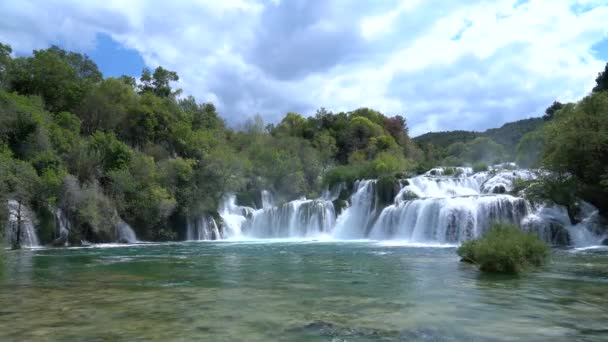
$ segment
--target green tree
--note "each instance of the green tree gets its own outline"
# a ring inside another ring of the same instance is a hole
[[[545,121],[549,121],[553,119],[556,112],[563,108],[564,106],[565,105],[557,101],[554,101],[552,105],[546,109],[543,118]]]
[[[160,66],[155,69],[153,73],[147,68],[144,69],[140,78],[140,93],[151,92],[157,96],[165,98],[178,95],[182,91],[178,89],[175,92],[171,87],[171,82],[176,82],[180,79],[175,71],[170,71]]]
[[[594,92],[598,92],[608,90],[608,62],[605,67],[604,71],[600,72],[597,77],[596,80],[596,85],[593,89],[592,91]]]
[[[7,88],[8,86],[8,77],[7,73],[12,59],[11,58],[12,49],[10,45],[4,44],[0,42],[0,89]]]
[[[101,80],[101,74],[97,69],[96,65],[84,55],[64,51],[55,46],[45,50],[34,50],[32,57],[23,57],[14,59],[9,68],[9,77],[11,88],[23,95],[38,95],[42,96],[48,109],[52,111],[67,111],[72,110],[76,107],[93,84]]]
[[[578,194],[584,199],[598,207],[603,214],[608,214],[608,189],[602,185],[602,179],[608,175],[608,168],[605,163],[608,158],[608,92],[598,92],[586,97],[576,104],[567,106],[560,111],[557,118],[547,125],[546,130],[543,157],[543,164],[547,169],[562,174],[572,175],[579,184]]]
[[[479,162],[493,163],[501,161],[505,155],[504,147],[498,144],[489,138],[484,137],[480,137],[475,139],[467,144],[467,149],[465,153],[465,156],[468,161],[472,163]]]
[[[113,131],[122,126],[128,112],[137,105],[137,97],[131,86],[118,79],[112,78],[107,78],[101,82],[96,86],[86,95],[76,111],[82,122],[82,129],[85,134],[91,134],[96,131]]]

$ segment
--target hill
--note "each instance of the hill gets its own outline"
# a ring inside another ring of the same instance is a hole
[[[520,120],[504,124],[499,128],[489,129],[483,132],[457,130],[453,131],[433,132],[427,133],[414,138],[413,141],[421,147],[432,143],[435,147],[446,148],[450,145],[456,142],[461,142],[465,143],[473,140],[479,137],[487,137],[504,146],[508,151],[513,152],[521,138],[526,134],[539,128],[543,125],[544,121],[541,117]]]

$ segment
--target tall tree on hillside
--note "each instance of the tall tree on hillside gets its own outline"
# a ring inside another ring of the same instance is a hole
[[[65,111],[72,111],[80,102],[93,85],[101,81],[102,75],[95,64],[85,55],[66,51],[54,46],[45,50],[34,50],[32,57],[17,58],[12,61],[8,71],[11,89],[23,95],[39,95],[43,98],[48,109],[54,112]]]
[[[146,68],[143,69],[140,79],[141,82],[140,87],[140,93],[151,92],[158,96],[164,98],[177,95],[182,92],[179,88],[174,92],[171,87],[170,82],[176,82],[180,79],[175,71],[171,71],[159,66],[152,73],[150,69]]]
[[[7,70],[11,59],[11,54],[12,50],[11,46],[6,44],[0,43],[0,88],[4,88],[8,86],[7,74]]]
[[[598,92],[608,90],[608,62],[605,67],[604,71],[599,73],[596,79],[596,85],[593,89],[592,91],[594,92]]]
[[[554,101],[552,105],[548,107],[545,111],[545,116],[544,114],[543,118],[545,121],[549,121],[553,119],[556,112],[563,108],[564,106],[565,105],[557,101]]]

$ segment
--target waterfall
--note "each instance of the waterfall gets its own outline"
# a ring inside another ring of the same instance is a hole
[[[39,242],[35,228],[35,217],[29,208],[15,200],[8,200],[7,205],[9,217],[6,226],[6,234],[7,242],[12,245],[18,244],[22,247],[34,247],[39,246]]]
[[[132,228],[125,222],[121,219],[120,218],[118,222],[116,225],[116,230],[118,241],[122,243],[134,243],[138,242],[136,235]]]
[[[71,223],[64,211],[60,207],[55,210],[55,223],[59,237],[51,243],[55,246],[68,246],[68,241],[69,233],[71,230]]]
[[[217,240],[222,238],[219,230],[215,220],[211,217],[204,215],[202,215],[197,218],[187,220],[187,240]]]
[[[227,238],[238,238],[242,237],[242,229],[245,222],[252,217],[255,211],[253,208],[236,205],[236,196],[233,194],[229,194],[225,196],[223,201],[220,206],[219,211],[220,216],[224,224],[224,231]]]
[[[342,239],[357,239],[365,237],[367,229],[375,218],[376,214],[376,195],[375,190],[376,180],[365,180],[356,182],[354,194],[351,199],[351,205],[343,211],[337,220],[333,236]]]
[[[389,206],[382,211],[370,234],[371,239],[395,239],[422,242],[457,243],[480,236],[490,227],[493,222],[504,222],[517,224],[528,214],[528,207],[523,199],[504,194],[499,196],[472,196],[416,199]]]
[[[392,203],[383,207],[379,198],[376,180],[363,180],[355,182],[348,206],[337,216],[332,201],[336,200],[345,188],[344,184],[325,190],[319,199],[299,199],[279,205],[274,205],[270,192],[261,192],[263,208],[258,210],[237,205],[234,194],[226,196],[219,209],[224,225],[224,238],[306,238],[326,236],[336,239],[402,240],[415,243],[434,243],[457,244],[467,240],[480,237],[495,223],[510,223],[536,234],[546,242],[556,245],[586,246],[599,244],[606,236],[599,222],[597,210],[589,204],[583,204],[582,222],[572,226],[564,207],[534,206],[525,199],[512,193],[516,179],[528,180],[536,178],[535,172],[527,170],[513,170],[513,165],[508,165],[509,170],[496,166],[487,171],[474,173],[471,168],[435,168],[421,175],[399,181],[399,190]]]
[[[598,211],[591,205],[587,203],[582,203],[583,213],[584,218],[579,224],[572,224],[565,208],[557,206],[541,206],[523,220],[522,225],[523,229],[537,234],[543,240],[553,245],[570,245],[580,247],[595,245],[599,245],[606,236],[604,236],[601,228],[596,227],[600,225]]]
[[[266,208],[255,212],[252,218],[246,226],[244,234],[251,237],[260,238],[314,237],[329,233],[334,224],[335,216],[334,208],[331,201],[319,200],[309,200],[303,199],[289,202],[281,206]]]
[[[270,208],[274,206],[274,199],[272,193],[266,190],[262,190],[261,195],[262,205],[262,209],[266,209]]]

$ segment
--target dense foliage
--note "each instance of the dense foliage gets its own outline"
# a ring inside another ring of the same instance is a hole
[[[175,72],[159,67],[154,70],[144,69],[138,82],[133,77],[103,78],[95,63],[86,56],[55,47],[34,51],[32,56],[12,58],[10,46],[0,44],[0,200],[15,199],[33,208],[42,216],[55,208],[61,208],[74,224],[70,237],[77,244],[80,240],[103,241],[110,240],[119,217],[134,227],[139,237],[145,240],[162,240],[179,238],[186,218],[204,214],[214,214],[224,193],[235,192],[252,206],[259,202],[251,196],[263,189],[274,191],[283,200],[291,200],[304,195],[317,196],[326,185],[364,178],[389,176],[414,169],[421,153],[409,138],[405,119],[401,116],[389,117],[365,107],[351,112],[331,113],[321,108],[314,116],[306,118],[296,113],[289,113],[277,125],[265,125],[260,117],[254,117],[237,129],[228,128],[211,103],[201,103],[192,97],[180,97],[181,91],[171,85],[180,78]],[[0,222],[6,222],[6,207],[0,205]]]
[[[500,162],[516,160],[516,147],[523,136],[542,127],[544,121],[540,118],[531,118],[505,124],[499,128],[487,130],[483,132],[463,131],[452,131],[428,133],[412,139],[425,152],[427,163],[452,166],[477,163],[481,162],[490,164]],[[434,166],[429,164],[424,167]]]
[[[464,243],[458,248],[457,252],[463,261],[472,263],[478,266],[481,271],[496,273],[519,273],[531,267],[543,265],[547,260],[549,256],[549,247],[535,235],[523,231],[515,226],[504,224],[495,224],[483,237],[476,240],[471,240]]]

